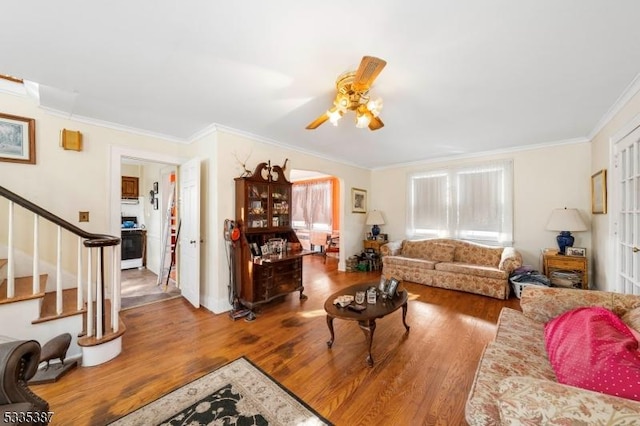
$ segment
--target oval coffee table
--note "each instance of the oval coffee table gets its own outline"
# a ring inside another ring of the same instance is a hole
[[[373,337],[376,326],[376,319],[381,318],[397,310],[402,306],[402,320],[407,332],[411,329],[406,323],[406,319],[408,295],[406,289],[398,290],[398,294],[392,299],[383,299],[378,297],[375,305],[364,302],[365,310],[358,312],[351,310],[346,307],[337,306],[333,303],[336,298],[343,295],[355,295],[356,291],[365,291],[376,284],[369,283],[354,285],[343,289],[333,294],[325,301],[324,308],[327,314],[327,324],[330,331],[331,337],[327,344],[330,349],[334,341],[334,333],[333,322],[334,318],[353,321],[357,321],[365,336],[366,341],[368,345],[368,352],[367,363],[371,368],[373,365],[373,358],[371,352]]]

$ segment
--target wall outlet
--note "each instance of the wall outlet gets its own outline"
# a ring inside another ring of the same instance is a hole
[[[89,222],[89,212],[81,211],[79,213],[79,222]]]

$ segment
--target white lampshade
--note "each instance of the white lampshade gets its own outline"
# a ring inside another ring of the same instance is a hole
[[[369,212],[367,217],[366,220],[366,225],[384,225],[385,223],[381,212],[377,210],[374,210]]]
[[[566,231],[573,232],[586,231],[587,227],[585,223],[582,219],[578,210],[574,208],[559,208],[553,210],[546,226],[547,230],[558,231]]]

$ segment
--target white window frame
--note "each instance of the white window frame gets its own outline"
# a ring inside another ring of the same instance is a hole
[[[438,238],[453,238],[473,241],[491,245],[509,246],[513,244],[513,161],[510,159],[462,165],[442,169],[412,173],[408,176],[407,201],[407,237],[411,239]],[[473,216],[470,212],[479,210],[461,198],[462,176],[477,173],[497,172],[501,172],[500,178],[492,181],[493,186],[497,188],[497,193],[489,194],[495,202],[491,207],[499,217],[486,217],[488,223],[476,228],[463,229],[459,218]],[[425,201],[419,193],[420,179],[437,179],[441,181],[425,182],[434,191],[432,201]],[[492,221],[494,226],[490,229],[486,228]]]

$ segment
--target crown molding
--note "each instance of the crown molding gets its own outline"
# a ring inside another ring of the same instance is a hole
[[[98,119],[68,113],[64,111],[40,105],[39,107],[47,113],[59,117],[72,120],[83,123],[125,132],[143,136],[166,140],[170,142],[182,144],[188,144],[189,141],[160,133],[153,132]]]
[[[28,96],[26,87],[23,83],[19,83],[4,79],[0,79],[0,93],[4,93],[21,97],[26,97]]]
[[[445,156],[402,163],[398,163],[394,165],[372,168],[371,171],[379,171],[397,168],[425,165],[437,163],[461,160],[502,155],[551,147],[584,143],[590,143],[590,139],[586,137],[573,138],[562,140],[545,142],[537,144],[523,146],[519,146],[495,150]]]
[[[606,124],[610,122],[631,99],[634,96],[640,91],[640,73],[635,76],[635,77],[614,103],[599,121],[593,129],[588,135],[589,140],[593,140],[599,132],[603,129]]]
[[[218,124],[215,124],[215,131],[219,131],[230,134],[250,139],[284,149],[288,149],[297,152],[334,162],[365,170],[373,170],[371,169],[355,163],[346,161],[340,158],[329,156],[313,151],[299,148],[279,141],[254,134],[253,133],[240,130],[230,127]]]

